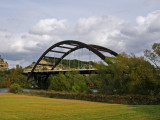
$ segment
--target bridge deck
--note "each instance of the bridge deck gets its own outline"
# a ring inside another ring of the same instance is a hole
[[[81,74],[87,74],[96,73],[97,70],[95,69],[80,69],[78,70],[52,70],[38,71],[34,71],[33,74],[57,74],[61,73],[65,74],[67,72],[73,72],[73,71],[77,72]],[[23,74],[27,75],[31,73],[31,71],[24,71]]]

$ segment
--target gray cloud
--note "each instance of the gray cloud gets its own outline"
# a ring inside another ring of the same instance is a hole
[[[158,0],[144,0],[144,5],[151,8],[151,7],[158,6],[156,5],[160,4],[160,1]]]
[[[9,63],[10,67],[16,66],[14,64],[19,64],[25,66],[32,62],[37,60],[44,51],[49,47],[57,42],[61,41],[65,39],[70,39],[69,35],[70,36],[75,39],[86,43],[102,45],[103,46],[114,50],[119,53],[121,52],[134,53],[137,55],[142,55],[145,49],[150,49],[153,43],[160,41],[160,11],[155,11],[150,13],[146,16],[138,16],[136,19],[137,24],[135,25],[130,24],[129,22],[119,18],[112,16],[93,16],[86,18],[80,18],[77,22],[75,26],[70,26],[68,21],[63,19],[62,20],[58,20],[54,18],[40,20],[37,24],[30,28],[29,33],[12,34],[5,31],[0,30],[0,41],[4,44],[0,44],[0,54],[3,54]]]

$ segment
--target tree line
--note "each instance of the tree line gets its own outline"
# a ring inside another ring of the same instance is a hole
[[[48,81],[48,88],[49,90],[62,91],[82,93],[89,93],[94,92],[91,90],[96,89],[101,94],[111,94],[109,95],[117,94],[121,95],[132,94],[151,95],[155,95],[160,94],[160,69],[158,64],[160,60],[160,43],[155,43],[152,47],[152,51],[148,50],[144,51],[144,56],[140,57],[136,57],[134,54],[128,55],[124,53],[120,54],[116,57],[111,57],[106,58],[106,61],[111,61],[112,63],[107,65],[107,66],[102,63],[96,63],[95,66],[98,70],[98,74],[87,75],[82,75],[75,73],[68,73],[64,75],[60,74],[55,76],[50,76],[50,77]]]
[[[27,78],[27,77],[23,75],[23,68],[21,66],[17,65],[15,66],[17,67],[8,70],[6,71],[0,71],[0,88],[8,88],[13,84],[18,84],[20,87],[25,88],[31,88],[32,84],[31,86],[31,83],[28,83]]]
[[[94,63],[94,68],[95,66],[98,70],[98,74],[85,75],[79,74],[75,71],[71,72],[67,72],[66,74],[51,75],[48,79],[47,84],[47,90],[61,91],[79,93],[94,93],[94,90],[97,90],[99,94],[114,95],[114,94],[123,95],[131,94],[150,95],[160,95],[160,69],[159,65],[160,59],[160,43],[156,43],[152,46],[152,50],[145,50],[144,55],[145,56],[139,57],[138,57],[132,54],[128,55],[125,53],[120,54],[116,57],[107,57],[105,62],[110,61],[112,62],[108,65],[104,65],[102,62],[98,63]],[[11,69],[7,71],[0,72],[0,87],[8,87],[14,83],[18,84],[24,88],[33,86],[31,84],[27,82],[27,77],[22,74],[23,70],[22,66],[17,65],[16,68]],[[43,81],[44,83],[43,79],[42,82],[41,86],[43,89]],[[67,64],[67,60],[63,63]]]

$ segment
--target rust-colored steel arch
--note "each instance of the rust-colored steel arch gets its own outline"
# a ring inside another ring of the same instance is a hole
[[[100,51],[110,53],[110,54],[115,56],[119,55],[115,52],[107,48],[101,46],[89,44],[85,44],[85,43],[73,40],[64,40],[66,41],[62,41],[57,43],[53,45],[44,52],[38,60],[32,69],[32,70],[28,78],[28,79],[32,76],[34,71],[37,66],[38,65],[39,65],[41,60],[44,58],[52,58],[54,59],[55,57],[46,56],[46,54],[48,54],[50,52],[62,53],[62,56],[59,58],[55,58],[59,60],[57,61],[56,61],[55,65],[53,65],[51,70],[53,70],[61,61],[61,60],[69,54],[72,53],[72,52],[82,48],[85,48],[89,50],[90,51],[91,51],[98,56],[103,60],[105,61],[106,56],[101,53]],[[69,50],[67,52],[52,50],[57,47],[67,49]],[[72,46],[74,47],[67,47],[62,45],[67,45]],[[48,79],[48,76],[47,77]]]

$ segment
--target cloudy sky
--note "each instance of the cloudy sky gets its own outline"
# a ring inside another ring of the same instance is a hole
[[[60,41],[65,40],[77,40],[85,43],[96,44],[109,48],[119,53],[124,52],[129,53],[133,53],[137,55],[143,55],[144,49],[151,49],[152,44],[156,42],[160,42],[160,0],[0,0],[0,55],[9,63],[9,67],[11,68],[18,64],[24,67],[30,64],[38,59],[45,50],[53,44]]]

